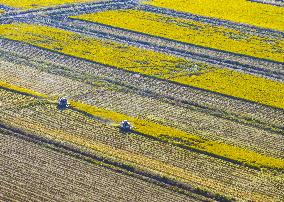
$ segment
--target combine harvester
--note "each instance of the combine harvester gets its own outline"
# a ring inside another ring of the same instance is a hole
[[[68,100],[65,98],[59,98],[57,107],[59,110],[63,110],[69,107]]]
[[[133,126],[126,120],[125,120],[121,122],[120,126],[120,130],[123,132],[130,132],[132,130]]]

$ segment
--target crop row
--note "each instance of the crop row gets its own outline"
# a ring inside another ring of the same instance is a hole
[[[1,25],[0,29],[2,36],[32,44],[41,47],[60,52],[66,54],[91,60],[99,63],[124,69],[129,71],[174,81],[182,84],[189,85],[208,90],[268,105],[280,108],[284,108],[284,101],[282,96],[284,87],[284,83],[274,81],[235,71],[224,69],[220,69],[202,64],[195,64],[184,59],[130,46],[111,41],[100,40],[45,26],[40,26],[25,24],[13,24],[9,25]],[[219,85],[224,83],[227,85]]]
[[[80,33],[92,35],[93,34],[104,33],[103,38],[108,38],[113,39],[115,35],[115,40],[140,47],[144,47],[150,49],[191,59],[194,61],[202,61],[206,63],[228,68],[240,70],[249,73],[276,79],[283,79],[283,75],[281,72],[283,65],[279,63],[257,58],[232,53],[220,50],[198,46],[174,40],[168,39],[139,32],[112,26],[106,24],[96,23],[84,20],[79,20],[75,18],[67,18],[63,19],[57,16],[54,20],[60,20],[64,26],[62,28],[72,31],[71,27],[80,28]],[[47,24],[43,19],[42,23]]]
[[[117,84],[130,90],[132,89],[143,94],[163,98],[168,98],[176,101],[176,104],[181,103],[187,103],[187,105],[200,106],[216,111],[220,111],[231,116],[235,116],[239,114],[252,120],[259,120],[263,123],[272,123],[281,128],[283,123],[280,120],[284,118],[282,110],[275,109],[253,103],[247,102],[243,100],[237,99],[198,89],[187,86],[183,86],[163,80],[159,80],[142,75],[138,75],[133,73],[110,67],[92,63],[92,62],[64,55],[46,50],[19,42],[0,39],[1,47],[5,48],[4,54],[1,56],[14,63],[26,65],[27,64],[32,67],[59,75],[65,74],[64,75],[73,79],[78,78],[83,81],[93,83],[97,80],[103,80],[107,82]]]
[[[262,195],[262,200],[266,197],[260,193],[278,193],[278,188],[275,192],[270,189],[269,192],[264,191],[264,187],[257,187],[258,182],[257,172],[243,167],[228,163],[223,162],[197,153],[188,152],[180,148],[165,145],[150,139],[143,140],[143,138],[134,134],[126,135],[119,133],[116,127],[113,127],[111,123],[101,123],[95,119],[89,119],[82,114],[68,110],[62,112],[58,112],[55,106],[43,105],[36,107],[10,110],[2,113],[4,120],[9,121],[17,127],[22,127],[41,135],[48,135],[53,138],[57,138],[63,137],[62,141],[78,141],[83,138],[85,146],[104,153],[109,154],[114,158],[134,162],[143,167],[151,168],[157,171],[168,173],[168,172],[188,180],[194,184],[200,185],[224,193],[228,193],[240,197],[246,195],[248,191],[253,193],[252,197],[260,197],[256,195]],[[255,180],[254,185],[250,184],[250,188],[243,187],[247,185],[243,180],[251,181],[254,177]],[[277,183],[270,181],[267,185],[267,187],[276,187],[282,185],[270,184],[269,183]],[[162,169],[158,166],[161,162],[165,162],[167,166]],[[172,173],[177,169],[176,166],[181,166],[182,170],[179,170],[179,174]],[[237,186],[231,183],[233,179],[236,182],[240,181]],[[129,151],[132,155],[126,155]],[[221,169],[224,172],[216,172]],[[183,173],[185,168],[187,174]],[[255,186],[255,190],[250,189]],[[237,193],[234,191],[237,187]],[[107,146],[111,144],[111,148]],[[168,170],[169,166],[172,169]],[[102,147],[98,145],[105,145]],[[114,148],[116,151],[112,152]],[[158,160],[160,163],[156,163]]]
[[[160,125],[156,123],[150,121],[132,117],[126,115],[111,111],[81,103],[72,101],[70,102],[73,108],[98,118],[111,121],[115,123],[118,123],[123,120],[128,120],[135,125],[135,132],[136,132],[152,137],[162,139],[169,142],[195,150],[224,159],[235,161],[246,165],[255,167],[260,169],[262,167],[272,168],[279,169],[284,169],[284,164],[283,160],[263,155],[244,149],[234,146],[229,145],[215,141],[210,141],[192,134],[187,133],[167,126]],[[79,138],[78,143],[83,143]],[[13,86],[16,90],[19,87]],[[43,98],[47,97],[44,94]],[[18,91],[22,91],[19,88]],[[39,95],[36,92],[35,95]]]
[[[50,96],[66,96],[69,98],[93,105],[94,105],[134,117],[139,117],[157,122],[163,125],[167,125],[173,127],[189,132],[193,132],[213,140],[220,140],[224,142],[245,148],[248,148],[263,153],[279,157],[283,156],[282,147],[282,136],[267,132],[263,130],[236,123],[228,120],[221,117],[208,114],[208,111],[203,111],[197,108],[181,106],[171,102],[159,98],[159,96],[154,97],[136,93],[141,89],[130,91],[126,88],[114,84],[110,86],[106,83],[102,81],[93,89],[94,86],[76,81],[68,78],[62,77],[62,71],[59,76],[32,69],[32,66],[16,65],[14,60],[12,63],[2,61],[0,64],[3,64],[1,79],[19,86],[27,87],[36,91],[41,92]],[[262,141],[262,137],[266,137],[268,141]],[[51,69],[53,67],[49,64],[47,68]],[[42,69],[39,63],[37,67]],[[26,82],[25,78],[31,78]]]
[[[270,29],[284,31],[283,25],[284,21],[282,17],[284,13],[283,9],[280,7],[258,3],[256,3],[244,0],[228,0],[220,2],[215,0],[194,0],[189,2],[182,0],[178,0],[174,2],[170,0],[155,0],[148,2],[144,3],[147,4],[159,7],[171,9],[178,11],[191,13],[199,15],[204,16],[237,22]],[[268,20],[262,20],[266,18]]]
[[[105,24],[115,27],[126,29],[156,36],[172,39],[183,42],[230,52],[241,54],[283,62],[284,60],[282,56],[284,53],[284,43],[282,38],[267,37],[256,36],[258,35],[243,32],[219,26],[213,26],[203,23],[191,20],[187,20],[168,16],[165,15],[152,13],[139,10],[130,9],[128,10],[112,10],[90,14],[85,14],[72,17],[74,18]]]
[[[34,144],[19,140],[13,137],[1,134],[1,142],[5,142],[5,146],[1,147],[1,150],[6,152],[0,156],[2,164],[1,171],[1,193],[14,198],[15,196],[24,194],[25,201],[34,199],[35,200],[44,199],[49,201],[56,199],[62,201],[67,201],[71,200],[70,196],[77,197],[81,196],[88,201],[101,200],[101,197],[106,197],[112,199],[117,198],[123,198],[126,200],[134,200],[135,198],[141,200],[159,200],[176,198],[180,200],[190,200],[190,198],[186,198],[167,190],[137,179],[118,174],[93,164],[89,164],[64,155]],[[147,194],[143,195],[137,195],[141,189]],[[9,187],[11,187],[7,194],[3,191]]]

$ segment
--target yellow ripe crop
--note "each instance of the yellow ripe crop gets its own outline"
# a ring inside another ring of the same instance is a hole
[[[193,75],[189,77],[190,76],[179,77],[173,78],[174,81],[187,84],[212,91],[218,92],[224,94],[230,95],[236,97],[242,98],[253,101],[280,108],[284,108],[284,82],[277,82],[267,79],[231,70],[225,69],[212,69],[212,70],[197,76]]]
[[[193,63],[184,59],[152,51],[123,44],[107,40],[100,40],[70,32],[45,26],[41,26],[24,24],[14,24],[12,25],[0,25],[0,35],[11,39],[25,42],[30,44],[60,52],[70,55],[79,57],[116,67],[139,73],[160,77],[170,76],[178,73],[182,75],[190,72],[181,67],[185,66],[190,67]]]
[[[206,140],[196,135],[191,134],[175,129],[171,127],[164,126],[150,121],[132,117],[126,115],[111,111],[81,103],[77,102],[71,101],[71,105],[75,108],[83,111],[100,118],[111,120],[118,123],[122,120],[127,120],[131,122],[135,127],[135,131],[157,138],[162,139],[169,140],[170,142],[185,146],[205,152],[209,154],[213,154],[222,157],[226,158],[259,168],[264,167],[280,169],[284,169],[284,160],[271,157],[256,153],[239,147],[233,146],[215,141]],[[180,140],[185,141],[181,143]]]
[[[221,157],[230,159],[251,166],[262,168],[262,167],[278,169],[284,169],[284,160],[264,155],[238,147],[215,141],[211,141],[200,137],[196,135],[187,133],[183,131],[170,127],[158,124],[151,121],[146,120],[128,116],[123,114],[101,108],[70,100],[71,107],[83,112],[85,112],[101,119],[106,119],[118,123],[121,121],[126,119],[131,122],[134,126],[134,131],[153,137],[169,141],[169,142],[177,144],[201,151]],[[22,93],[29,93],[29,91],[31,95],[36,95],[39,97],[46,98],[49,96],[42,94],[38,93],[31,90],[9,84],[4,82],[0,82],[0,87],[8,88],[15,91]],[[82,142],[77,141],[73,143],[86,146],[89,144]],[[66,136],[64,140],[67,141],[75,141],[70,139]]]
[[[177,82],[182,84],[194,86],[236,97],[280,108],[284,108],[284,102],[283,98],[284,90],[284,83],[226,69],[221,69],[213,67],[209,67],[201,63],[196,64],[184,59],[168,55],[107,40],[100,40],[70,32],[45,26],[22,24],[9,24],[5,25],[0,25],[0,36],[15,40],[22,41],[37,46],[60,52],[65,54],[87,59],[93,61],[127,70]],[[197,72],[192,72],[195,65],[199,68]]]
[[[47,96],[43,94],[38,93],[34,91],[24,88],[13,85],[10,84],[6,82],[0,81],[0,87],[8,89],[19,92],[31,95],[38,97],[47,98]]]
[[[159,7],[167,8],[183,12],[187,12],[199,15],[228,20],[235,22],[242,23],[265,28],[277,30],[284,31],[284,8],[276,6],[252,2],[245,0],[182,0],[153,0],[149,1],[146,1],[143,3],[153,5]]]
[[[58,51],[67,54],[87,59],[101,63],[125,69],[132,71],[151,75],[170,74],[175,71],[182,71],[176,66],[191,63],[181,58],[171,56],[164,54],[119,43],[108,40],[103,40],[95,39],[90,37],[82,36],[78,34],[63,30],[45,26],[32,25],[26,24],[12,24],[8,25],[0,25],[0,35],[8,38],[25,42],[30,44],[49,49]]]
[[[1,0],[1,4],[12,7],[17,8],[24,9],[28,9],[44,7],[58,5],[74,3],[90,2],[94,2],[99,0]]]
[[[108,11],[92,14],[86,14],[75,17],[81,19],[105,24],[148,34],[167,38],[188,43],[236,53],[261,58],[269,59],[281,62],[284,62],[284,42],[283,38],[277,38],[262,37],[246,33],[232,29],[219,26],[215,26],[191,20],[185,20],[164,15],[147,12],[136,10],[112,10]]]

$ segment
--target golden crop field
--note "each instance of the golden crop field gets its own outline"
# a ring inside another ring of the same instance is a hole
[[[111,10],[109,11],[91,14],[84,14],[75,18],[106,24],[116,27],[135,31],[171,39],[192,44],[208,47],[250,56],[269,59],[281,62],[284,62],[284,43],[283,38],[262,37],[232,29],[218,26],[212,26],[205,23],[202,23],[191,20],[186,20],[148,12],[136,10]],[[163,30],[165,26],[167,29]]]
[[[274,0],[221,0],[198,0],[188,1],[150,0],[144,1],[122,0],[54,0],[42,1],[26,0],[22,1],[0,0],[0,201],[173,201],[284,201],[284,38],[283,8],[281,2]]]
[[[38,26],[26,24],[13,24],[9,25],[0,25],[0,35],[11,39],[26,42],[30,44],[64,53],[70,55],[87,59],[104,64],[113,66],[135,72],[166,79],[176,81],[182,84],[190,85],[249,100],[281,108],[284,108],[284,84],[281,82],[277,82],[254,76],[224,69],[211,68],[201,63],[196,65],[201,66],[200,71],[192,72],[190,70],[194,63],[184,59],[134,47],[121,44],[115,42],[95,39],[78,35],[70,32],[43,26]]]
[[[143,3],[153,5],[159,7],[167,8],[179,11],[192,13],[194,14],[227,20],[234,21],[232,22],[242,23],[265,28],[279,30],[284,32],[284,21],[283,17],[284,13],[284,9],[281,7],[270,5],[262,4],[244,0],[220,0],[222,1],[214,0],[191,0],[193,1],[181,0],[172,1],[170,0],[154,0],[150,1],[146,1]]]
[[[20,0],[22,1],[14,0],[1,0],[1,4],[12,7],[22,9],[31,9],[44,7],[60,5],[67,4],[72,4],[88,2],[96,2],[96,0],[95,1],[93,0]]]

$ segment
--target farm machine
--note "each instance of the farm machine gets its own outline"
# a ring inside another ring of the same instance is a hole
[[[59,98],[57,107],[59,108],[57,109],[63,110],[69,107],[68,100],[65,98]]]
[[[121,122],[120,127],[121,131],[126,132],[130,132],[133,127],[132,126],[127,120],[125,120]]]

